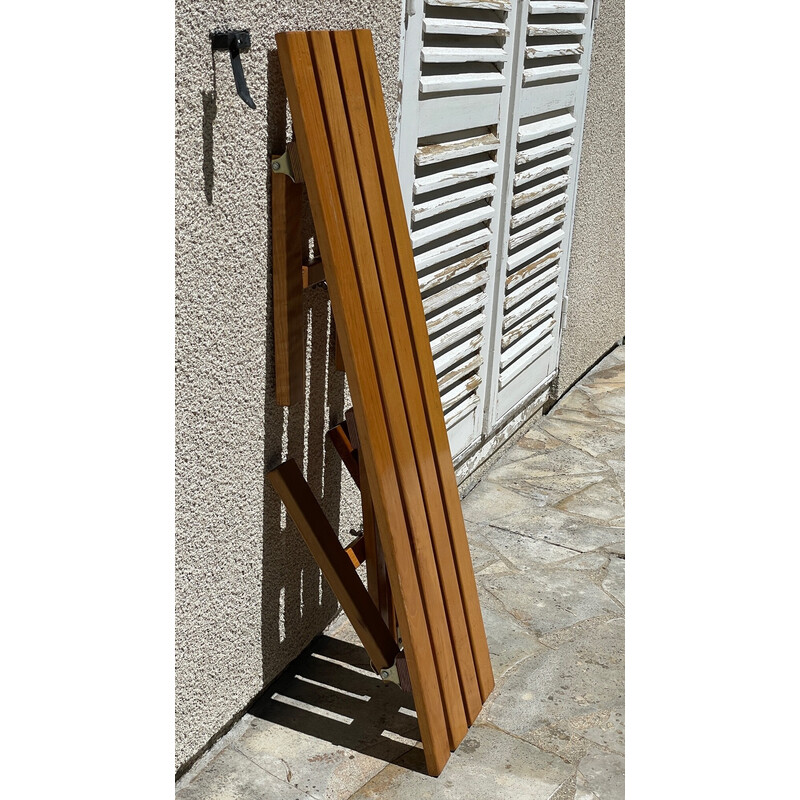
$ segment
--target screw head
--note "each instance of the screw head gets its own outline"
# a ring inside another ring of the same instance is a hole
[[[272,161],[272,167],[273,171],[277,171],[280,169],[280,165],[277,160],[273,160],[275,161]]]
[[[388,679],[389,675],[388,671],[384,669],[385,670],[381,670],[381,678],[386,679]]]

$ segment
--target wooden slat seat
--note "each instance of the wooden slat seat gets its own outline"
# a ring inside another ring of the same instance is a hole
[[[438,775],[474,720],[493,687],[494,681],[409,235],[371,34],[368,30],[280,33],[276,38],[305,183],[308,192],[328,290],[352,398],[359,441],[358,468],[369,489],[410,675],[428,771]]]

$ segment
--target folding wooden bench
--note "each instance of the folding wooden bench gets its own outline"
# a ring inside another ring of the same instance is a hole
[[[353,417],[330,436],[361,489],[365,516],[364,537],[344,550],[294,461],[284,463],[268,475],[358,633],[378,673],[412,689],[429,773],[438,776],[495,685],[397,173],[371,34],[368,30],[281,33],[275,36],[294,127],[296,151],[291,162],[273,160],[279,171],[300,172],[308,193],[341,354],[353,401]],[[280,173],[273,180],[274,297],[276,320],[276,384],[279,403],[290,404],[302,389],[302,288],[319,265],[300,269],[299,188]],[[365,589],[354,568],[366,557],[369,591]]]

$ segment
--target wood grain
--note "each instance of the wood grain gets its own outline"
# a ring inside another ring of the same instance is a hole
[[[272,288],[275,381],[276,403],[282,406],[289,406],[302,399],[304,386],[305,339],[302,296],[303,286],[302,257],[302,185],[293,183],[288,176],[274,172],[271,177],[272,243]]]
[[[399,651],[394,639],[360,579],[350,558],[344,549],[297,465],[292,459],[268,473],[268,478],[285,505],[288,512],[343,608],[376,668],[381,669],[392,665]]]

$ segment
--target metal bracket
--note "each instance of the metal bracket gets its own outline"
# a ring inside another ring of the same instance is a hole
[[[380,672],[381,679],[387,682],[392,682],[399,686],[400,686],[400,682],[396,664],[397,660],[396,659],[392,666],[386,669],[382,669]]]
[[[231,30],[211,33],[212,50],[228,50],[230,54],[232,67],[237,93],[244,102],[251,108],[256,109],[255,104],[250,95],[245,79],[240,57],[240,51],[249,49],[251,45],[250,34],[248,30]]]
[[[295,183],[302,183],[303,179],[302,170],[297,151],[295,141],[291,141],[287,143],[286,150],[282,155],[276,156],[271,156],[272,173],[277,174],[283,174],[287,176]]]

